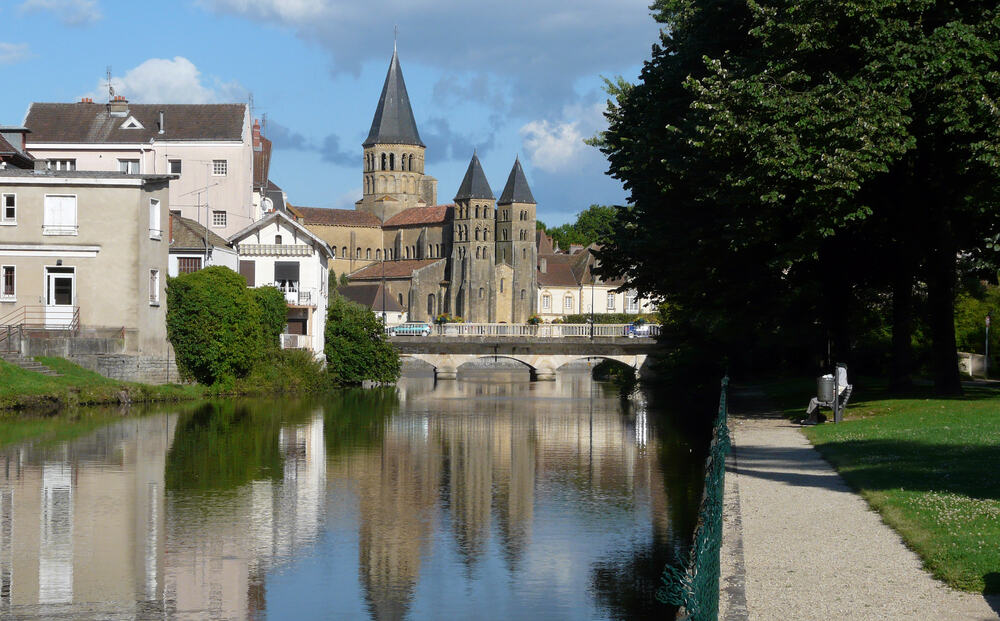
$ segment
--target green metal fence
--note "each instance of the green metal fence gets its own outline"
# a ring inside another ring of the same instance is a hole
[[[728,376],[721,380],[720,403],[709,454],[706,464],[705,485],[692,547],[685,567],[681,568],[671,565],[665,567],[661,580],[663,584],[657,592],[657,597],[660,601],[680,606],[678,617],[695,621],[716,620],[718,616],[723,503],[726,455],[730,452],[730,440],[727,422],[727,402]]]

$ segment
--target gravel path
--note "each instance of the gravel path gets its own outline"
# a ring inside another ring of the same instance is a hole
[[[859,496],[854,493],[811,446],[797,427],[782,418],[730,418],[734,453],[727,472],[723,538],[720,619],[734,620],[743,619],[879,619],[1000,619],[1000,598],[953,591],[923,571],[920,560]]]

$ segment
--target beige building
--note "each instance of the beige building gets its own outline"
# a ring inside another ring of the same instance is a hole
[[[168,185],[174,177],[168,174],[145,175],[116,172],[50,171],[0,169],[0,199],[4,206],[0,223],[0,324],[23,324],[59,328],[81,327],[125,331],[127,350],[153,355],[166,355],[165,286],[168,261]]]
[[[171,184],[170,203],[163,208],[200,223],[226,238],[261,217],[266,174],[255,184],[253,140],[249,109],[246,104],[132,104],[120,96],[105,104],[84,100],[78,103],[32,103],[23,123],[29,130],[25,147],[36,159],[45,159],[53,171],[116,171],[131,174],[174,174],[178,178]],[[261,141],[257,165],[269,164],[269,142],[266,158]],[[255,185],[262,191],[254,192]]]

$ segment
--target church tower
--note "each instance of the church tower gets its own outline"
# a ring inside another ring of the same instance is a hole
[[[498,202],[497,215],[496,255],[498,264],[506,264],[513,270],[510,295],[511,307],[511,322],[524,323],[535,312],[537,281],[536,267],[537,261],[537,248],[535,242],[536,216],[536,203],[517,157]]]
[[[494,261],[496,217],[495,198],[476,154],[474,154],[455,198],[455,210],[452,251],[452,271],[451,294],[453,298],[452,309],[467,322],[494,322]]]
[[[396,50],[394,50],[369,134],[363,145],[363,198],[356,203],[356,208],[367,211],[384,220],[408,208],[436,204],[436,179],[424,174],[425,151],[426,147],[420,138],[411,107]]]

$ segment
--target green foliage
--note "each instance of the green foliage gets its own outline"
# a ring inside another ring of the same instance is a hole
[[[602,243],[611,236],[616,215],[616,209],[610,206],[592,205],[579,214],[574,222],[552,228],[542,229],[551,236],[560,249],[567,250],[572,244],[587,246],[593,243]]]
[[[978,283],[973,290],[960,293],[957,298],[955,310],[956,342],[960,351],[984,354],[986,337],[985,318],[990,313],[994,321],[990,328],[990,368],[995,369],[1000,360],[1000,326],[1000,286]]]
[[[593,318],[595,324],[630,324],[639,321],[658,322],[658,315],[654,314],[609,313],[604,314],[594,313]],[[591,314],[570,314],[563,317],[563,322],[569,324],[587,324],[591,319]]]
[[[458,323],[462,323],[463,319],[461,317],[452,315],[448,313],[443,313],[438,315],[435,319],[435,324]]]
[[[283,331],[287,322],[288,308],[284,296],[281,291],[274,287],[261,287],[249,290],[257,306],[260,319],[262,346],[263,350],[276,350],[280,348],[280,335]]]
[[[278,349],[257,363],[247,377],[236,381],[233,391],[239,394],[261,394],[317,392],[329,390],[334,387],[333,379],[324,367],[321,361],[314,356],[312,350]]]
[[[384,326],[380,318],[369,309],[345,299],[335,294],[330,300],[327,318],[325,351],[328,370],[336,380],[344,384],[359,384],[364,381],[393,382],[398,378],[400,370],[399,355],[386,338]]]
[[[536,314],[532,314],[527,320],[528,325],[539,325],[542,321],[541,317]]]
[[[262,353],[261,310],[242,277],[228,268],[220,266],[213,266],[167,280],[167,333],[175,352],[178,368],[183,376],[205,385],[230,384],[237,378],[246,376]]]
[[[995,121],[1000,92],[1000,20],[995,3],[872,2],[659,0],[652,7],[663,33],[636,84],[609,80],[608,130],[593,140],[609,158],[610,174],[622,181],[634,205],[619,208],[613,231],[599,256],[601,277],[626,277],[641,294],[654,293],[674,304],[675,326],[699,347],[720,347],[733,363],[756,369],[761,361],[814,362],[833,342],[834,357],[849,360],[873,305],[892,317],[893,361],[906,359],[919,310],[934,341],[935,380],[943,391],[958,390],[952,315],[957,255],[973,256],[980,268],[997,262],[1000,234],[1000,125]],[[928,304],[919,306],[914,297],[925,290]]]

